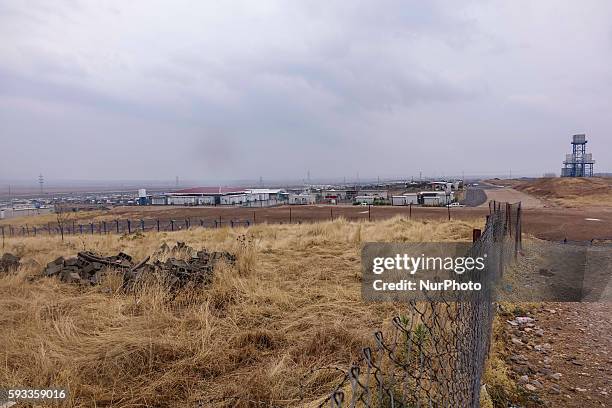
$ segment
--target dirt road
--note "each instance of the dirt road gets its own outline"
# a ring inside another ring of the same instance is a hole
[[[500,202],[507,202],[512,203],[521,202],[524,209],[533,208],[544,208],[545,206],[544,202],[535,197],[511,188],[494,188],[484,189],[488,201],[480,205],[487,207],[489,201],[494,200]]]

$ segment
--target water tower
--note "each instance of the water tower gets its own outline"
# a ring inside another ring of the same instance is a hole
[[[572,139],[572,153],[567,155],[563,163],[565,165],[561,170],[561,177],[593,177],[593,169],[595,161],[592,158],[592,154],[586,152],[586,146],[587,142],[585,134],[575,134]]]

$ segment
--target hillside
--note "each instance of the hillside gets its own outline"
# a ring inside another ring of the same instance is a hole
[[[566,207],[594,206],[599,207],[609,206],[612,201],[612,178],[606,178],[594,177],[592,178],[542,178],[526,180],[497,180],[491,181],[493,184],[509,186],[515,189],[534,196],[538,198],[546,200],[554,204]]]

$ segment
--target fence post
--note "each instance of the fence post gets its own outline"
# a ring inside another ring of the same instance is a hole
[[[204,223],[202,219],[199,220],[200,226],[201,227],[205,226],[204,225]]]
[[[140,220],[141,225],[141,229],[144,233],[145,229],[145,223],[143,219]]]
[[[253,211],[253,225],[257,224],[256,223],[256,213],[257,212]]]
[[[171,231],[174,231],[174,220],[170,220],[171,226]]]
[[[409,204],[409,219],[413,218],[412,217],[412,203],[413,205],[412,200]]]
[[[219,219],[219,228],[221,228],[222,223],[222,219],[220,214]]]
[[[477,240],[481,237],[482,231],[480,229],[473,229],[473,242],[479,241]]]
[[[157,229],[158,233],[160,230],[160,223],[159,219],[156,220]]]
[[[333,220],[333,207],[330,207],[330,218],[332,222]]]
[[[4,250],[5,244],[5,231],[4,226],[1,226],[2,236],[2,246]]]
[[[372,205],[368,204],[368,221],[371,221],[371,206]]]
[[[289,223],[292,223],[292,209],[293,208],[289,207]]]
[[[511,211],[511,207],[510,203],[506,203],[506,211],[507,215],[506,216],[508,228],[509,235],[512,236],[512,228],[511,221],[512,223]]]
[[[231,220],[230,221],[231,228],[235,227],[234,226],[234,222],[235,221]]]
[[[26,235],[29,236],[29,228],[27,224],[26,223],[25,229],[26,227]]]
[[[448,218],[449,222],[451,219],[450,208],[450,204],[447,202]]]
[[[131,234],[131,222],[128,218],[127,222],[128,234]]]
[[[33,233],[35,237],[37,234],[37,229],[34,225],[33,229]]]
[[[190,223],[189,225],[189,220],[187,217],[185,220],[185,228],[188,229],[189,229]]]
[[[48,227],[48,231],[50,236],[52,234],[51,230],[51,226],[49,222],[48,225],[47,225]]]
[[[90,224],[91,232],[91,234],[94,235],[94,224],[92,221]]]
[[[104,234],[107,234],[107,226],[106,221],[103,221],[103,226]]]
[[[83,233],[83,225],[81,224],[79,224],[79,228],[81,236]]]
[[[117,220],[119,219],[115,220],[116,224],[116,231],[118,235],[119,232],[119,220]]]

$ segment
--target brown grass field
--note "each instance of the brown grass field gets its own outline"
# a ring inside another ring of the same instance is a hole
[[[373,329],[387,326],[391,318],[402,311],[399,305],[390,303],[368,304],[362,302],[360,291],[360,246],[367,241],[415,242],[420,241],[469,241],[473,228],[482,226],[481,219],[445,221],[411,220],[396,217],[378,222],[348,222],[344,220],[297,225],[259,225],[248,228],[194,229],[171,233],[148,233],[129,236],[113,235],[69,236],[63,243],[59,237],[13,238],[7,240],[5,251],[22,255],[22,266],[17,272],[0,278],[0,384],[32,388],[68,387],[71,395],[64,406],[167,407],[195,406],[198,401],[214,406],[314,406],[329,393],[339,376],[335,369],[315,370],[324,367],[346,368],[363,346],[371,344]],[[181,240],[197,249],[228,250],[238,254],[236,266],[222,265],[216,269],[213,285],[184,292],[172,300],[160,285],[151,285],[136,294],[127,295],[117,291],[119,280],[110,274],[100,287],[82,287],[64,284],[55,279],[38,277],[44,265],[58,256],[71,256],[83,248],[107,255],[123,250],[138,260],[152,253],[164,242],[170,244]],[[250,245],[241,246],[236,238],[245,235]]]

